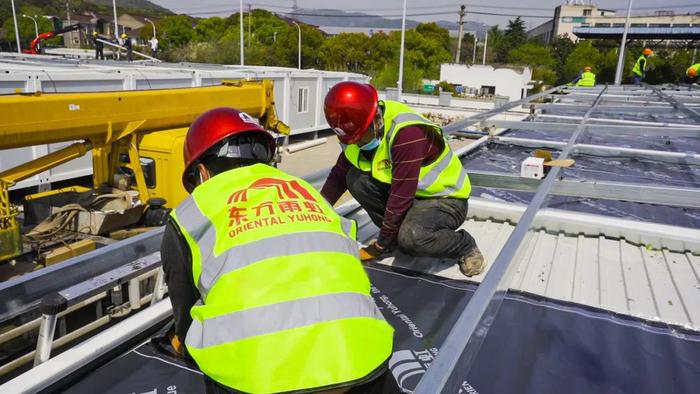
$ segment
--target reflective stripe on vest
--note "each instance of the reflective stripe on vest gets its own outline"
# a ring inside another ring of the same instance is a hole
[[[370,296],[356,293],[339,293],[335,294],[327,294],[249,309],[239,312],[215,317],[201,322],[194,320],[187,334],[187,345],[196,348],[201,348],[220,345],[230,342],[329,321],[348,318],[363,317],[382,320],[383,317]],[[278,319],[272,320],[268,316],[274,316]],[[237,326],[237,330],[230,329]]]
[[[318,192],[305,182],[266,165],[255,165],[236,169],[217,175],[196,188],[191,196],[172,211],[171,215],[188,244],[192,258],[193,279],[202,298],[190,311],[192,320],[185,342],[188,352],[205,374],[222,385],[244,392],[280,392],[329,387],[340,387],[362,380],[387,361],[392,351],[393,330],[383,318],[371,297],[369,280],[359,260],[355,224],[337,214]]]
[[[646,71],[647,65],[647,59],[644,55],[640,55],[633,67],[632,72],[637,75],[637,76],[642,77],[644,72]],[[644,61],[644,65],[642,68],[641,64],[643,60]]]
[[[350,254],[359,258],[359,250],[356,243],[353,239],[352,233],[353,221],[339,216],[345,235],[328,232],[307,232],[286,234],[265,238],[252,242],[232,247],[222,254],[214,257],[203,267],[197,283],[197,287],[203,300],[205,300],[211,288],[221,276],[259,261],[271,258],[321,251],[343,253]],[[181,205],[176,208],[176,214],[178,218],[189,218],[182,222],[182,226],[198,245],[200,251],[213,251],[215,246],[216,234],[214,227],[211,223],[200,211],[192,197],[188,197]]]
[[[579,80],[576,85],[578,86],[591,87],[595,86],[596,82],[596,76],[594,73],[590,72],[584,72]]]
[[[385,133],[371,161],[365,159],[357,145],[349,145],[344,147],[344,153],[352,165],[363,171],[371,173],[372,177],[381,182],[391,184],[392,180],[391,167],[392,163],[391,148],[398,132],[403,128],[414,125],[419,125],[436,133],[442,138],[442,132],[441,128],[407,106],[401,103],[392,101],[382,101],[384,112]],[[452,152],[446,140],[442,139],[445,147],[436,160],[421,167],[416,195],[423,198],[442,197],[469,198],[471,187],[467,174],[460,161]]]

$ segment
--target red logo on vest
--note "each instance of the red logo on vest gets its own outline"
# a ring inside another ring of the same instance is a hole
[[[262,178],[252,183],[248,188],[239,190],[231,194],[228,200],[228,204],[248,201],[248,190],[255,189],[263,189],[272,188],[276,189],[278,197],[282,200],[303,198],[315,202],[316,200],[306,189],[295,180],[290,181],[274,178]]]

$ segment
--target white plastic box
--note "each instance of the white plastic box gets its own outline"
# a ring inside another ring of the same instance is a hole
[[[537,179],[542,179],[544,176],[544,159],[535,157],[529,157],[521,163],[521,177]]]

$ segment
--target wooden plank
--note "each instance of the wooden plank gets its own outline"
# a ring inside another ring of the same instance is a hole
[[[89,239],[85,239],[54,249],[43,256],[43,263],[47,266],[60,262],[95,249],[96,245],[94,241]]]

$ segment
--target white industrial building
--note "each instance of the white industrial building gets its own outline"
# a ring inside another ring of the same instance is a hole
[[[623,28],[625,23],[625,15],[617,15],[614,10],[600,8],[591,1],[575,0],[570,0],[555,8],[553,18],[527,32],[528,37],[541,39],[544,43],[549,43],[553,38],[564,35],[573,40],[578,38],[576,30],[592,28]],[[657,11],[652,15],[641,16],[637,15],[632,19],[631,28],[678,28],[685,29],[700,26],[700,15],[691,13],[685,14],[677,14],[671,11]],[[663,7],[665,2],[660,2],[659,6]]]
[[[527,96],[527,91],[531,86],[532,70],[526,66],[492,65],[442,64],[440,71],[440,80],[448,82],[452,84],[461,85],[467,88],[474,88],[491,95],[508,97],[510,101],[520,99]]]

